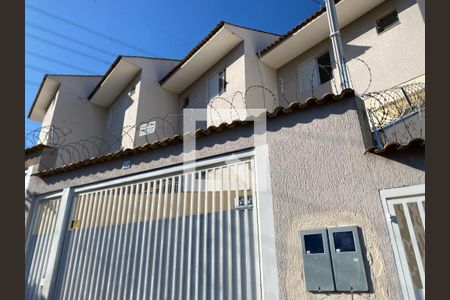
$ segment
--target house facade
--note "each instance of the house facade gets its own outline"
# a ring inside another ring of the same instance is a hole
[[[325,9],[320,10],[284,35],[279,35],[221,22],[181,60],[119,56],[104,76],[46,75],[28,117],[44,123],[34,146],[25,149],[26,299],[338,299],[352,297],[360,299],[424,299],[425,160],[424,156],[425,130],[424,5],[413,0],[339,0],[336,7],[352,89],[342,90],[330,40]]]

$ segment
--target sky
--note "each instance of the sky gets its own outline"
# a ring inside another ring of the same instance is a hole
[[[168,0],[164,1],[144,0],[79,0],[75,1],[45,0],[27,0],[25,6],[25,126],[26,132],[40,128],[40,123],[28,120],[27,116],[40,84],[45,74],[68,74],[103,75],[118,55],[133,55],[181,59],[222,20],[235,24],[279,34],[285,33],[320,8],[319,0],[292,0],[288,1],[264,0],[228,0],[223,2],[202,0]]]

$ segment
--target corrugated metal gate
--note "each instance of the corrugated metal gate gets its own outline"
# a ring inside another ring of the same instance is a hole
[[[34,209],[34,214],[26,247],[25,276],[25,282],[26,288],[25,295],[25,299],[40,299],[41,295],[42,287],[45,281],[44,277],[48,262],[51,243],[55,232],[56,220],[60,210],[61,199],[57,198],[40,201]]]
[[[59,299],[261,299],[258,239],[254,169],[253,160],[248,160],[187,172],[78,193],[74,195],[60,260],[54,298]]]

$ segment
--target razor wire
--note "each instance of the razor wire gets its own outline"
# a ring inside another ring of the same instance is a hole
[[[396,141],[400,143],[408,141],[415,138],[424,138],[424,131],[425,97],[425,82],[417,82],[391,88],[380,91],[366,93],[361,95],[377,147],[383,147],[387,142]]]
[[[301,69],[297,69],[295,76],[289,76],[289,81],[280,77],[277,81],[262,85],[251,85],[242,91],[227,91],[205,102],[199,101],[186,105],[188,109],[202,108],[207,110],[207,118],[206,127],[213,126],[219,126],[225,123],[231,123],[236,120],[247,120],[249,116],[245,112],[250,108],[265,108],[268,112],[272,112],[278,107],[286,107],[295,102],[303,102],[310,98],[320,98],[326,93],[341,91],[334,77],[332,64],[325,65],[316,63],[310,72]],[[80,139],[73,139],[71,130],[52,126],[45,126],[27,133],[25,140],[27,148],[37,144],[46,144],[57,149],[54,165],[48,167],[56,167],[70,164],[121,151],[172,138],[177,135],[183,134],[183,112],[174,112],[159,116],[150,116],[137,124],[124,126],[115,130],[105,128],[101,134],[95,135]],[[362,59],[356,58],[351,61],[360,63],[362,67],[367,69],[368,85],[359,92],[355,91],[356,95],[361,95],[367,105],[371,104],[369,98],[378,104],[374,114],[374,107],[369,108],[375,121],[374,128],[379,130],[393,118],[391,113],[387,114],[387,108],[379,103],[391,103],[385,99],[389,95],[389,91],[367,93],[371,85],[372,79],[372,72],[368,64]],[[413,103],[419,103],[417,93],[418,85],[404,86],[402,92],[411,95]],[[320,81],[321,74],[328,79],[324,82]],[[404,115],[409,111],[405,110],[397,116]],[[197,127],[206,126],[203,124]]]

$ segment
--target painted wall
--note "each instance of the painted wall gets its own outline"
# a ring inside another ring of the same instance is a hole
[[[105,116],[105,109],[88,102],[87,97],[99,80],[100,76],[75,76],[51,75],[48,77],[61,83],[57,92],[54,104],[50,104],[50,106],[44,117],[43,126],[51,126],[55,126],[54,141],[58,145],[76,143],[92,136],[98,135],[102,133]],[[71,153],[64,150],[60,150],[57,156],[56,165],[60,165],[84,158],[84,152],[94,152],[94,147],[88,144],[84,146],[86,151],[79,144],[74,147],[78,150]],[[49,129],[43,128],[40,135],[48,135]],[[50,165],[46,167],[54,167]]]
[[[279,36],[271,34],[247,29],[237,26],[226,24],[226,28],[242,38],[244,40],[213,66],[203,75],[180,94],[180,103],[188,96],[190,102],[188,108],[205,108],[209,103],[208,112],[208,116],[209,120],[207,126],[213,125],[218,125],[224,122],[230,122],[235,119],[244,119],[247,115],[243,112],[237,110],[245,108],[266,108],[271,111],[276,105],[276,98],[272,96],[276,91],[276,74],[274,70],[264,64],[260,63],[256,53],[276,40]],[[221,71],[226,68],[227,91],[210,102],[207,98],[207,88],[208,80],[212,75]],[[268,87],[271,91],[266,90],[264,87]],[[223,109],[228,111],[217,111]]]
[[[89,133],[101,131],[101,123],[103,122],[104,114],[103,110],[85,100],[90,91],[100,78],[97,76],[67,76],[49,75],[50,79],[60,82],[59,88],[52,103],[49,106],[42,122],[42,127],[48,128],[50,126],[54,126],[69,134],[65,135],[64,139],[65,143],[74,142],[82,138],[86,138]],[[48,135],[48,130],[44,129],[41,132],[41,137]],[[57,144],[62,141],[56,141]],[[57,133],[58,137],[61,134]]]
[[[236,112],[231,108],[230,104],[237,109],[241,109],[245,107],[243,96],[245,89],[245,57],[244,42],[242,42],[232,50],[214,65],[192,84],[180,93],[179,100],[181,105],[185,98],[189,96],[189,105],[185,108],[207,108],[208,104],[208,121],[206,126],[214,125],[218,125],[224,122],[230,122],[230,120],[236,118]],[[226,68],[226,91],[218,97],[210,101],[207,99],[208,79],[213,75],[224,70]],[[224,114],[214,109],[223,109],[230,110],[230,114]]]
[[[57,96],[56,102],[51,119],[51,124],[57,127],[69,129],[71,132],[67,137],[66,142],[73,142],[101,133],[105,115],[104,109],[90,103],[86,98],[101,77],[81,76],[51,76],[51,78],[60,82],[60,87]]]
[[[107,109],[107,115],[104,126],[104,135],[108,136],[111,135],[109,139],[114,145],[113,150],[118,150],[120,147],[125,148],[133,148],[157,140],[163,125],[161,119],[168,114],[176,114],[178,111],[178,99],[176,95],[161,88],[157,81],[172,68],[178,62],[171,60],[145,58],[137,57],[125,57],[121,59],[138,66],[142,69],[119,94]],[[155,134],[139,137],[138,129],[140,124],[154,119],[158,117],[157,122],[157,130]],[[116,109],[116,121],[111,124],[110,119]],[[129,96],[129,92],[134,86],[136,87],[133,95]],[[172,122],[177,122],[175,118]],[[169,133],[173,136],[174,132]]]
[[[278,105],[276,96],[276,71],[260,61],[256,53],[265,48],[280,37],[277,35],[252,30],[248,30],[237,26],[229,25],[235,32],[245,40],[244,48],[245,54],[245,102],[247,108],[265,108],[271,112]]]
[[[415,0],[390,0],[382,4],[345,27],[341,29],[341,34],[344,45],[344,53],[349,60],[347,64],[353,87],[357,93],[361,93],[373,91],[378,91],[402,84],[419,77],[419,80],[425,81],[425,28],[420,9]],[[329,50],[333,66],[334,64],[331,43],[327,38],[277,70],[278,90],[280,102],[302,101],[311,96],[320,97],[327,92],[340,90],[339,78],[335,68],[333,72],[334,80],[318,87],[312,92],[303,93],[300,89],[298,74],[298,66],[310,58],[314,58]],[[400,23],[380,34],[377,34],[375,21],[389,13],[396,8]]]
[[[122,148],[133,148],[134,143],[135,127],[137,118],[138,104],[140,97],[140,90],[142,85],[141,78],[141,73],[139,73],[130,82],[119,94],[109,107],[106,108],[106,117],[103,126],[103,134],[108,141],[111,148],[111,150],[106,149],[102,152],[106,153],[116,151]],[[136,85],[135,93],[130,97],[127,93]]]
[[[268,120],[267,142],[269,147],[269,157],[276,238],[276,248],[279,279],[280,299],[348,299],[348,294],[319,295],[306,292],[305,287],[299,236],[299,230],[346,225],[356,225],[362,228],[373,293],[354,295],[355,299],[401,299],[401,292],[398,283],[393,255],[378,190],[388,188],[424,183],[425,179],[424,151],[419,149],[407,150],[386,156],[364,154],[364,143],[354,97],[344,100],[308,109],[295,113]],[[39,193],[59,190],[65,187],[81,185],[159,168],[182,162],[182,143],[171,146],[57,175],[42,178],[32,177],[31,186],[32,192]],[[197,141],[198,157],[202,158],[252,147],[252,125],[242,128],[227,130],[201,138]],[[128,169],[121,169],[123,160],[130,160],[132,166]]]
[[[370,294],[354,295],[354,299],[402,299],[398,283],[397,274],[389,237],[378,191],[380,189],[425,183],[424,151],[420,150],[404,152],[389,156],[381,156],[370,154],[363,155],[364,145],[354,101],[348,100],[340,103],[333,103],[317,109],[306,110],[297,114],[288,115],[275,122],[268,122],[268,137],[270,165],[272,184],[280,291],[280,299],[350,299],[348,294],[323,295],[310,293],[305,290],[303,264],[299,234],[300,230],[349,225],[356,225],[362,228],[367,260],[374,293]]]
[[[137,129],[135,134],[134,147],[160,140],[167,136],[171,137],[178,133],[177,128],[181,119],[180,114],[180,105],[178,95],[177,95],[162,88],[158,81],[179,62],[172,60],[154,59],[126,58],[126,60],[132,63],[139,64],[142,68],[140,79],[141,82],[139,91],[135,91],[139,98],[137,109],[137,113],[135,123],[138,126],[143,123],[151,121],[156,121],[156,126],[155,133],[140,137]]]

